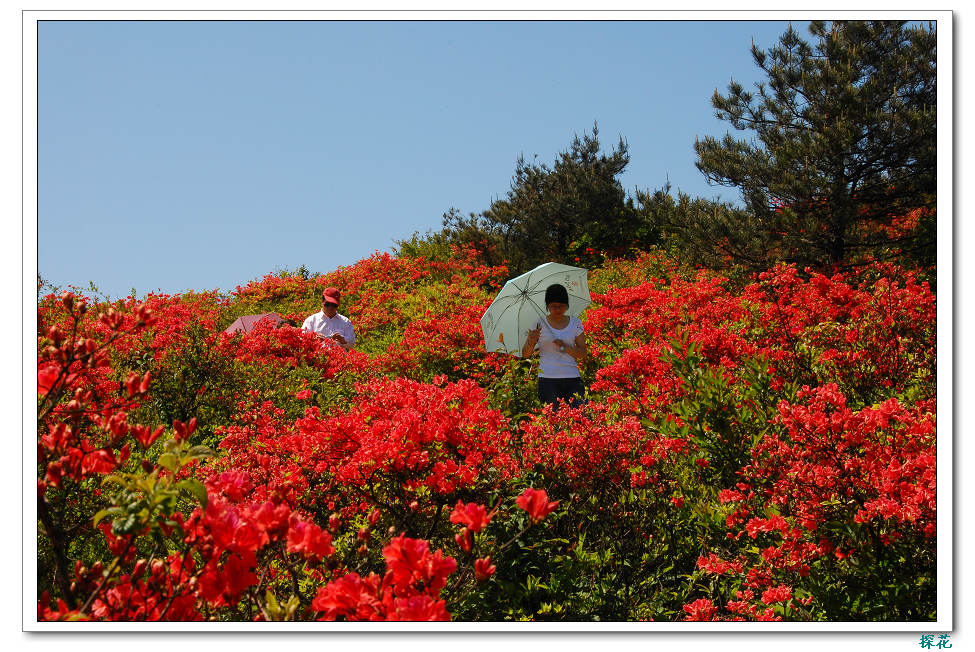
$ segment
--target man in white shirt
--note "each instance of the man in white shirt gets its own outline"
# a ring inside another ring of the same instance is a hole
[[[331,339],[338,343],[347,350],[351,349],[356,339],[351,320],[337,312],[340,300],[340,291],[336,288],[330,287],[323,290],[322,297],[323,301],[322,310],[306,318],[302,326],[303,330],[312,331],[325,338]]]

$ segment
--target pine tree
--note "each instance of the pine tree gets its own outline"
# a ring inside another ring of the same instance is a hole
[[[723,211],[721,218],[731,238],[760,240],[742,249],[767,251],[768,262],[782,260],[817,266],[839,265],[872,258],[906,254],[933,264],[936,197],[936,33],[933,27],[907,27],[904,22],[812,22],[809,33],[816,39],[814,47],[802,39],[791,27],[767,53],[752,45],[753,60],[767,77],[752,94],[732,79],[726,96],[715,91],[712,101],[718,118],[729,122],[737,130],[755,132],[752,140],[706,137],[696,142],[697,166],[711,182],[740,189],[752,221],[748,226],[727,221],[743,219],[739,212]],[[918,228],[898,229],[897,220],[911,214],[922,218]]]
[[[486,211],[465,216],[454,207],[443,215],[443,228],[437,233],[415,234],[410,240],[396,241],[402,254],[409,255],[443,250],[454,244],[470,247],[488,264],[506,263],[513,274],[524,272],[543,262],[551,261],[588,266],[598,265],[606,254],[617,256],[657,243],[656,229],[637,212],[618,179],[629,162],[628,147],[622,136],[611,154],[600,153],[597,124],[590,134],[576,135],[568,149],[560,153],[552,165],[526,161],[523,155],[518,157],[510,188],[504,198],[494,200]]]
[[[575,136],[568,150],[559,154],[553,165],[526,162],[523,156],[519,157],[510,189],[505,198],[495,200],[481,218],[500,239],[501,249],[513,271],[524,271],[542,262],[549,261],[590,264],[598,263],[599,252],[622,253],[637,240],[647,237],[618,178],[629,162],[628,146],[622,138],[610,154],[600,153],[598,126],[594,124],[591,135]]]

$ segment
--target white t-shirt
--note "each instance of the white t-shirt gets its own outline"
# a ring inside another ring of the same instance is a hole
[[[581,376],[575,359],[567,353],[559,350],[559,345],[554,343],[554,339],[560,339],[565,343],[573,346],[577,336],[584,332],[583,323],[576,317],[570,316],[568,324],[564,329],[556,329],[550,325],[547,319],[541,319],[535,322],[531,329],[542,327],[536,347],[539,351],[540,359],[540,377],[549,378],[574,378]]]
[[[346,317],[338,313],[332,318],[327,317],[322,310],[306,318],[303,324],[302,329],[315,332],[327,338],[337,333],[342,335],[345,339],[345,348],[350,349],[355,343],[355,335],[351,321]]]

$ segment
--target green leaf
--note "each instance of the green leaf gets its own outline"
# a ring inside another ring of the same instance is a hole
[[[200,445],[196,445],[189,450],[188,455],[193,458],[213,457],[215,455],[211,449],[206,446]]]
[[[107,516],[112,516],[124,514],[124,510],[122,508],[115,506],[117,507],[112,507],[101,510],[94,515],[93,519],[93,523],[96,527],[100,521]]]
[[[154,493],[156,489],[157,479],[153,476],[137,479],[135,483],[135,488],[144,493],[150,495]]]
[[[179,460],[177,456],[172,453],[165,453],[158,458],[157,464],[168,470],[173,471],[177,470],[179,467]]]
[[[135,514],[131,514],[124,519],[114,521],[112,525],[112,532],[117,536],[132,534],[137,528],[140,522]]]
[[[181,481],[177,484],[177,487],[190,493],[197,499],[200,504],[202,509],[205,510],[208,504],[208,495],[205,487],[200,481],[194,478],[188,478]]]
[[[270,611],[276,613],[280,611],[279,605],[274,595],[270,590],[266,591],[265,599]]]

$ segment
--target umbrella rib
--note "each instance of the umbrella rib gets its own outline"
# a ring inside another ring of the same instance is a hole
[[[529,280],[528,290],[533,292],[540,286],[554,277],[560,276],[566,273],[564,270],[563,271],[553,272],[545,275],[540,278],[536,281]]]
[[[518,306],[520,311],[520,307],[524,303],[520,304],[516,301],[512,301],[503,309],[497,317],[495,321],[500,324],[505,313],[513,307]],[[520,312],[517,322],[520,329]],[[507,346],[505,343],[505,350],[507,353]],[[520,340],[520,336],[518,339]]]
[[[568,295],[582,301],[587,301],[591,302],[591,297],[585,297],[568,291]]]
[[[533,307],[540,318],[539,322],[545,322],[551,332],[552,331],[551,326],[547,324],[547,319],[545,319],[545,313],[542,312],[540,307],[533,299],[526,297],[526,298],[522,305],[526,303],[530,304]],[[518,322],[519,344],[520,342],[520,336],[522,323],[521,322],[521,313],[519,310],[518,318]]]
[[[550,274],[540,279],[533,285],[529,285],[528,291],[533,292],[538,288],[541,284],[550,279],[554,276],[561,274],[563,272],[557,272],[559,273]],[[592,302],[590,297],[584,297],[574,293],[568,291],[567,288],[567,293],[571,296],[579,300]]]
[[[507,305],[500,313],[495,320],[499,323],[506,312],[516,305],[520,305],[517,302],[513,301]]]
[[[535,292],[536,290],[541,284],[555,276],[557,274],[549,274],[540,278],[533,283],[531,279],[529,279],[526,285],[526,292]]]

